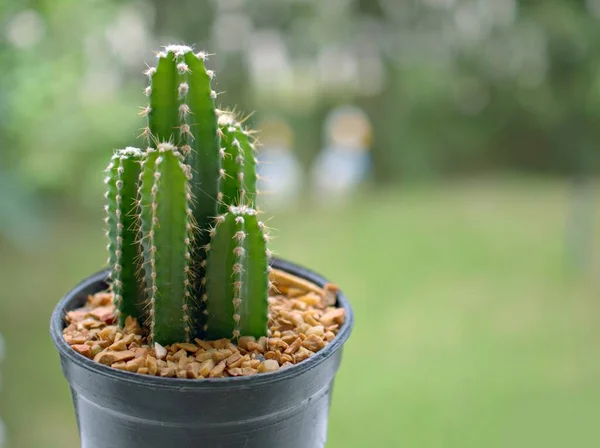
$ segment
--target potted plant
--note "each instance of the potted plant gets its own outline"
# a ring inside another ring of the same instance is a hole
[[[65,375],[70,385],[83,448],[221,447],[242,448],[317,448],[325,445],[332,386],[353,321],[352,309],[342,293],[320,276],[288,262],[271,258],[267,245],[270,236],[257,211],[255,141],[233,112],[217,110],[211,84],[214,74],[205,67],[206,54],[181,45],[172,45],[157,54],[158,64],[146,71],[150,81],[145,91],[150,103],[141,112],[147,119],[147,149],[128,148],[116,151],[107,169],[106,216],[110,268],[84,280],[59,302],[51,318],[51,335],[58,350]]]

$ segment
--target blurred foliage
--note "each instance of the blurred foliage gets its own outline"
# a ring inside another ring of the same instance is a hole
[[[99,194],[100,171],[113,148],[142,143],[135,138],[143,123],[134,113],[136,104],[143,104],[143,63],[153,61],[152,49],[165,42],[190,42],[217,54],[211,62],[218,75],[218,88],[226,104],[238,104],[242,110],[257,110],[254,120],[268,113],[287,118],[295,130],[296,152],[307,165],[323,145],[323,121],[333,106],[350,102],[365,108],[374,123],[375,135],[373,150],[377,180],[409,179],[506,169],[565,174],[598,170],[598,122],[600,111],[600,0],[409,0],[217,0],[124,1],[110,0],[4,0],[0,5],[0,166],[38,192],[78,199],[82,204]]]

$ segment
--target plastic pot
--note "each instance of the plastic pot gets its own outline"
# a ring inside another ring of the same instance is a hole
[[[71,389],[80,435],[82,448],[318,448],[325,447],[331,394],[335,375],[341,362],[343,345],[351,333],[353,322],[352,309],[342,293],[338,295],[338,305],[346,310],[346,321],[334,341],[314,356],[292,367],[275,372],[253,376],[194,380],[186,379],[151,377],[117,370],[94,362],[72,350],[62,337],[65,313],[83,305],[89,295],[106,289],[106,270],[85,280],[66,295],[57,305],[51,319],[51,336],[59,352],[63,371]],[[322,286],[327,282],[322,277],[295,265],[281,260],[275,260],[273,266]]]

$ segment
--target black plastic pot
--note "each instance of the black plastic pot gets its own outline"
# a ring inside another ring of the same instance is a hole
[[[338,296],[338,305],[346,310],[346,320],[335,340],[319,353],[297,365],[277,372],[246,377],[194,380],[153,377],[120,371],[91,361],[70,348],[62,336],[66,311],[82,306],[88,295],[106,289],[106,272],[101,272],[85,280],[71,291],[57,304],[51,319],[51,336],[59,352],[64,374],[70,385],[78,423],[82,448],[323,448],[326,442],[328,417],[334,378],[341,361],[343,345],[351,333],[353,322],[352,308],[341,292]],[[285,261],[275,260],[273,266],[322,286],[327,282],[318,275]]]

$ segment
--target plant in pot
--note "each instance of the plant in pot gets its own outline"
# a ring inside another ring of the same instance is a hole
[[[115,152],[106,171],[106,218],[110,267],[80,283],[58,303],[51,320],[51,333],[71,389],[83,448],[213,447],[266,448],[313,448],[325,446],[332,383],[341,361],[342,348],[352,329],[353,313],[343,294],[319,275],[285,261],[270,257],[268,230],[257,211],[255,141],[233,112],[216,109],[211,82],[215,74],[205,67],[206,54],[181,45],[172,45],[157,54],[158,64],[147,70],[149,104],[141,110],[148,123],[142,134],[147,139],[148,149],[127,148]]]

